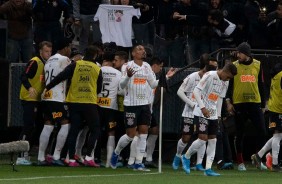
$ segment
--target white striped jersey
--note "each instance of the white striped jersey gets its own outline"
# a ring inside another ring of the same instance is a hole
[[[148,83],[147,85],[148,90],[148,94],[150,105],[150,109],[152,114],[153,112],[153,106],[155,95],[156,88],[152,89]],[[154,72],[153,73],[153,74],[156,79],[156,76]]]
[[[57,53],[49,58],[45,64],[44,68],[45,82],[47,86],[49,84],[51,80],[53,80],[55,76],[57,76],[60,72],[64,70],[66,66],[68,66],[71,62],[69,58],[60,54]],[[48,101],[52,101],[63,102],[65,101],[67,86],[67,80],[61,82],[60,83],[45,93],[44,98],[41,100]]]
[[[153,71],[152,71],[151,67],[147,62],[143,62],[142,66],[137,65],[133,60],[126,63],[124,64],[121,69],[122,73],[121,83],[124,81],[128,80],[128,82],[125,88],[124,89],[125,94],[124,95],[124,105],[127,106],[132,106],[147,105],[151,103],[151,100],[149,96],[150,91],[148,91],[148,89],[147,85],[149,84],[149,85],[152,89],[157,87],[158,83],[155,76]],[[136,72],[132,77],[128,78],[127,75],[127,68],[133,68]]]
[[[185,78],[181,86],[184,90],[187,97],[188,98],[192,101],[196,103],[196,100],[193,95],[193,91],[196,86],[199,82],[201,78],[200,77],[199,72],[193,72]],[[185,105],[182,115],[182,117],[187,117],[192,118],[194,117],[193,112],[193,108],[189,105],[186,102]]]
[[[224,81],[220,80],[219,75],[218,77],[217,71],[210,71],[204,74],[204,75],[198,84],[195,88],[197,88],[202,91],[201,92],[201,98],[206,109],[210,112],[210,117],[207,119],[218,119],[217,107],[217,103],[219,98],[224,98],[226,94],[229,83],[229,81]],[[204,117],[199,106],[200,105],[197,105],[194,110],[194,115],[202,117]]]
[[[97,104],[102,107],[111,109],[118,110],[117,96],[118,92],[119,84],[121,77],[121,72],[112,67],[107,66],[103,66],[101,67],[103,79],[103,84],[101,93],[98,94]]]

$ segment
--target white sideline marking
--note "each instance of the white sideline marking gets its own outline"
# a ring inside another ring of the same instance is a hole
[[[150,175],[161,174],[159,173],[141,173],[143,174],[139,173],[141,174],[120,174],[104,175],[78,175],[62,176],[49,176],[35,177],[19,178],[14,178],[0,179],[0,181],[10,181],[27,180],[33,180],[48,179],[65,178],[81,178],[98,177],[107,177],[124,176],[129,176],[146,175]]]

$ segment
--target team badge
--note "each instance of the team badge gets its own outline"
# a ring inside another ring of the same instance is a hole
[[[134,119],[132,118],[127,118],[127,125],[129,125],[130,126],[134,124]]]
[[[184,125],[183,131],[185,132],[189,132],[190,130],[190,126],[188,125]]]
[[[206,130],[206,125],[204,124],[199,124],[199,130],[203,132]]]

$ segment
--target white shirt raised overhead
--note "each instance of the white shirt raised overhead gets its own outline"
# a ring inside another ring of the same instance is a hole
[[[117,5],[113,5],[101,4],[103,5],[99,5],[99,7],[95,16],[94,17],[94,21],[99,21],[100,30],[102,34],[102,41],[103,43],[110,42],[114,42],[119,46],[127,47],[131,47],[132,45],[131,37],[132,33],[132,17],[135,16],[138,18],[141,16],[140,9],[138,8],[136,9],[132,6]]]

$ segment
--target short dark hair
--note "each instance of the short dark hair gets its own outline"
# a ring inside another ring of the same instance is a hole
[[[97,56],[99,52],[99,48],[93,45],[88,46],[85,50],[85,52],[83,60],[91,61],[95,60],[93,59],[95,55],[96,56]]]
[[[48,41],[43,41],[39,43],[39,50],[41,50],[44,46],[48,46],[46,47],[52,48],[52,43]]]
[[[234,64],[230,62],[230,63],[225,64],[225,65],[222,70],[228,72],[230,72],[233,76],[237,75],[237,68]]]
[[[124,51],[118,51],[114,53],[116,54],[115,55],[119,57],[124,60],[128,61],[129,57],[128,53]]]
[[[114,56],[116,56],[112,53],[114,52],[107,51],[105,52],[104,52],[103,56],[103,60],[110,61],[111,63],[114,59]]]
[[[207,53],[205,53],[200,56],[199,65],[200,69],[203,69],[205,67],[209,57],[209,54]]]
[[[209,11],[208,16],[210,16],[212,20],[214,20],[218,22],[221,22],[224,18],[224,16],[221,10],[215,9],[213,9]]]
[[[210,56],[210,54],[206,53],[202,54],[200,57],[200,62],[199,60],[200,64],[200,69],[202,69],[206,66],[210,64],[208,63],[211,61],[216,61],[217,63],[217,59],[213,57]]]
[[[157,65],[161,65],[163,62],[160,58],[156,57],[153,57],[153,58],[149,60],[149,63],[151,66],[155,64]]]

